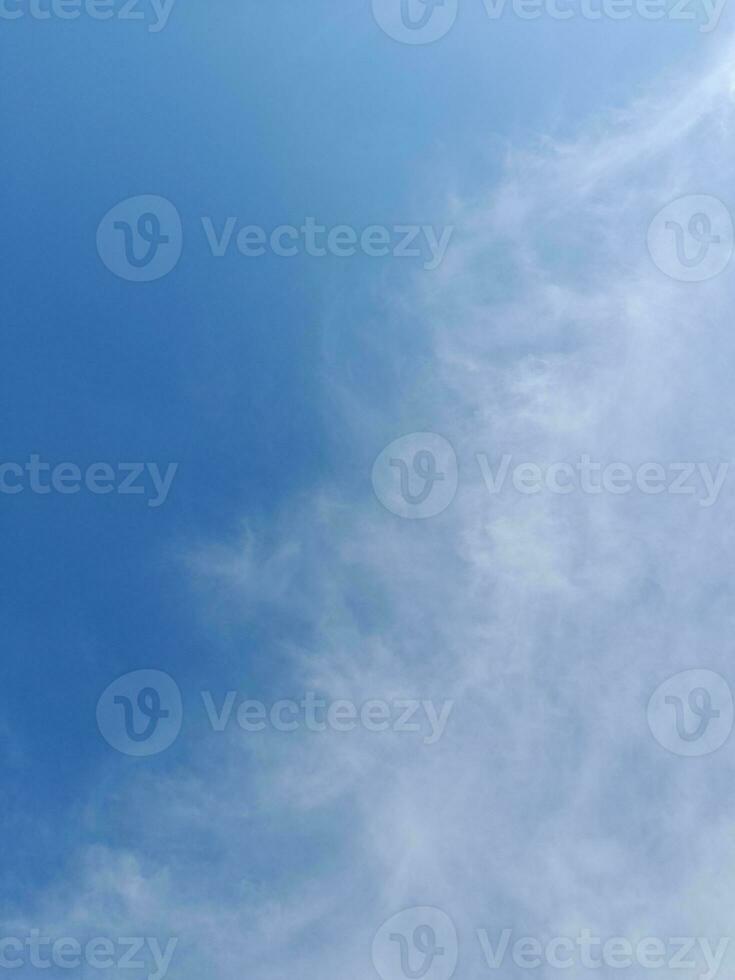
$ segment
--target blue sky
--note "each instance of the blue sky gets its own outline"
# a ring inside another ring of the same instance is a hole
[[[646,227],[659,209],[681,195],[710,195],[734,206],[729,11],[709,33],[690,21],[489,18],[481,0],[460,0],[456,25],[435,44],[403,45],[381,31],[367,1],[222,0],[209,8],[177,0],[162,31],[138,21],[19,17],[0,20],[3,131],[2,462],[143,463],[179,467],[161,507],[144,495],[0,494],[5,551],[0,587],[4,648],[0,689],[1,826],[0,906],[5,937],[37,927],[65,936],[179,936],[175,977],[376,977],[369,946],[382,921],[410,906],[441,907],[455,922],[464,942],[458,977],[486,976],[472,931],[511,924],[534,935],[589,925],[607,935],[724,935],[733,880],[728,747],[698,761],[664,754],[644,726],[647,696],[670,675],[689,668],[729,671],[731,497],[726,487],[716,507],[665,497],[487,498],[475,454],[558,461],[587,451],[602,460],[728,460],[732,453],[732,269],[700,285],[662,276],[646,251]],[[453,698],[454,724],[431,753],[411,739],[211,732],[199,692],[210,691],[219,705],[230,689],[268,703],[317,690],[336,698]],[[201,218],[221,229],[228,217],[269,230],[314,216],[323,226],[453,226],[453,239],[438,270],[426,271],[421,258],[211,255]],[[419,431],[443,433],[460,458],[461,489],[450,510],[428,521],[403,521],[379,506],[369,480],[374,459],[394,438]],[[95,711],[102,691],[124,673],[154,669],[170,674],[183,694],[183,732],[165,752],[138,760],[115,751],[99,732]],[[154,283],[134,283],[111,274],[96,250],[97,226],[113,206],[141,194],[172,201],[183,223],[183,252],[174,270]]]

